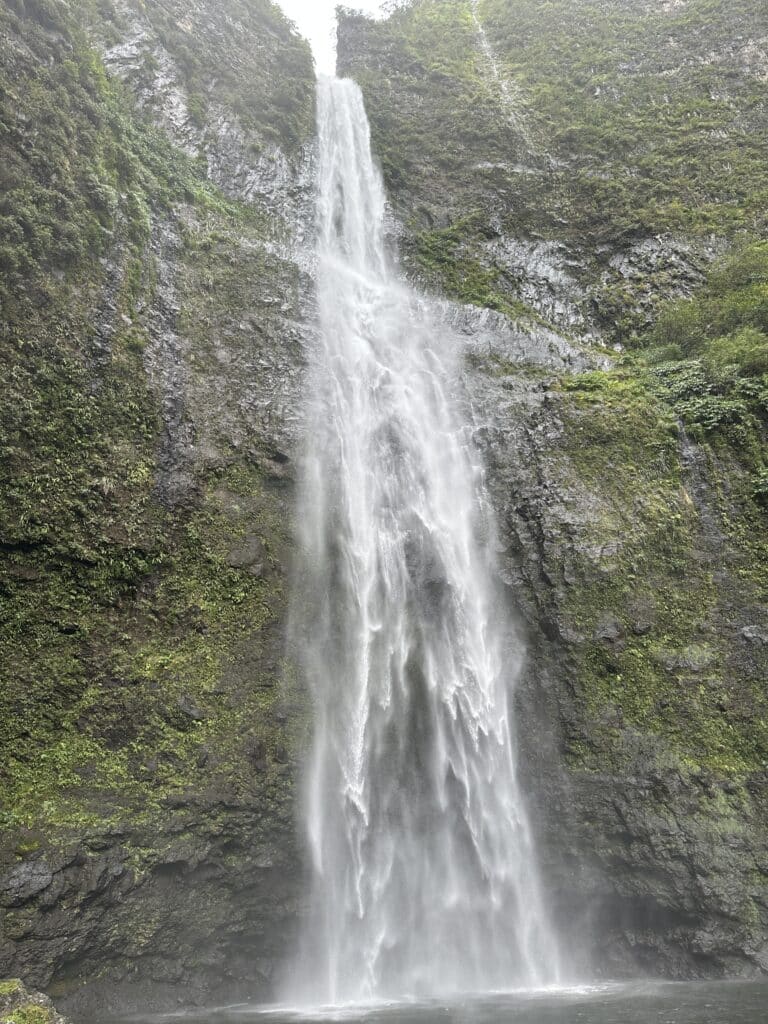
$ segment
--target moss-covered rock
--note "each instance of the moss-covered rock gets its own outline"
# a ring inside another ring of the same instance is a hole
[[[0,981],[0,1014],[3,1024],[68,1024],[67,1020],[57,1013],[49,998],[43,995],[28,991],[20,980],[16,979]]]
[[[295,260],[295,238],[305,230],[306,164],[313,123],[313,71],[308,47],[267,0],[212,4],[93,3],[74,8],[60,0],[24,0],[0,11],[2,62],[0,157],[5,188],[0,221],[2,381],[0,539],[0,746],[0,896],[5,922],[0,958],[29,982],[103,1010],[102,994],[123,986],[124,1004],[161,1001],[182,983],[201,998],[214,984],[257,991],[286,942],[299,872],[293,825],[293,763],[304,719],[301,701],[291,709],[282,638],[290,522],[292,410],[302,356],[294,323],[301,315],[303,279]]]
[[[308,49],[268,0],[200,2],[13,0],[0,10],[0,266],[2,410],[0,414],[0,746],[2,958],[16,974],[92,1014],[194,1000],[265,993],[298,911],[300,865],[295,840],[295,762],[306,737],[306,707],[283,649],[297,398],[312,299],[305,258],[311,223],[312,68]],[[340,67],[360,80],[396,215],[404,267],[418,282],[468,306],[442,305],[447,321],[470,341],[467,382],[501,525],[502,562],[512,605],[529,626],[529,671],[520,692],[521,741],[550,883],[564,932],[595,933],[595,962],[610,974],[644,967],[674,975],[768,970],[764,884],[767,871],[766,588],[765,134],[764,17],[752,4],[697,0],[682,4],[413,0],[379,23],[345,12],[340,25]]]
[[[339,70],[358,79],[364,91],[374,139],[393,202],[406,227],[404,262],[414,276],[468,301],[483,301],[475,290],[456,290],[456,262],[443,261],[444,273],[435,267],[431,234],[465,226],[460,247],[470,278],[493,282],[494,304],[523,302],[545,317],[552,316],[553,279],[571,277],[579,290],[556,316],[557,325],[627,345],[646,330],[660,301],[689,292],[725,243],[765,232],[768,86],[763,73],[767,15],[748,0],[728,6],[714,0],[690,0],[683,4],[556,0],[543,6],[538,0],[409,0],[382,22],[347,13],[340,22]],[[519,245],[548,243],[549,274],[532,290]]]

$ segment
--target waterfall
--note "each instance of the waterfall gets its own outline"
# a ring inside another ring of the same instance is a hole
[[[522,111],[522,98],[520,92],[502,73],[490,42],[481,20],[479,10],[479,0],[472,0],[471,15],[478,37],[481,52],[498,91],[503,111],[511,128],[517,132],[530,151],[534,151],[533,143],[528,131]]]
[[[318,1004],[544,985],[557,980],[558,956],[537,876],[532,838],[516,770],[510,696],[521,666],[521,649],[493,568],[494,527],[468,422],[462,422],[458,354],[430,319],[428,303],[400,281],[385,252],[385,194],[370,151],[369,129],[360,91],[351,80],[319,79],[318,269],[319,340],[310,371],[306,447],[298,510],[302,565],[296,581],[293,639],[315,702],[314,739],[306,777],[305,812],[312,871],[311,912],[286,991],[288,998]]]

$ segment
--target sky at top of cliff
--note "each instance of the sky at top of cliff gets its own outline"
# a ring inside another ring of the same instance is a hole
[[[288,17],[295,22],[298,29],[311,43],[318,72],[325,74],[334,74],[336,61],[335,50],[335,11],[339,0],[278,0],[279,4]],[[347,5],[352,9],[373,15],[380,14],[384,0],[355,0]]]

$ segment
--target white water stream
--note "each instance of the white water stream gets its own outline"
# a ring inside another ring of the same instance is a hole
[[[503,111],[509,124],[518,134],[532,153],[535,149],[522,112],[522,96],[520,90],[508,79],[503,75],[487,34],[481,21],[479,0],[473,0],[471,10],[472,18],[476,29],[481,52],[492,79],[498,91]]]
[[[313,867],[311,915],[285,993],[291,1002],[340,1003],[556,983],[560,959],[542,898],[530,828],[517,776],[510,700],[523,655],[497,584],[493,561],[494,526],[482,484],[482,472],[457,400],[459,369],[452,347],[431,323],[427,303],[398,279],[384,245],[385,194],[370,152],[369,129],[359,88],[351,81],[321,77],[318,88],[319,171],[318,198],[320,340],[310,375],[306,455],[298,512],[303,565],[296,584],[294,634],[315,703],[314,742],[307,771],[306,822]]]

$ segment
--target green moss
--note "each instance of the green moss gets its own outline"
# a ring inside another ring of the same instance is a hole
[[[471,4],[466,0],[432,0],[399,8],[386,21],[374,22],[347,12],[342,31],[364,30],[367,48],[373,60],[357,62],[354,54],[342,52],[341,73],[352,73],[364,91],[376,149],[392,194],[416,174],[428,176],[433,190],[441,190],[449,173],[455,190],[470,184],[475,169],[466,166],[466,149],[476,150],[484,164],[507,160],[520,147],[515,132],[505,122],[502,101],[497,89],[485,79],[483,58],[478,49]],[[405,105],[430,112],[428,118],[403,119],[393,107],[393,90],[406,95]],[[397,81],[381,82],[381,64],[397,71]],[[456,197],[447,189],[439,197],[449,206]]]
[[[562,380],[566,477],[576,489],[588,487],[598,500],[599,513],[586,525],[576,549],[584,553],[577,586],[568,591],[565,609],[571,628],[582,638],[577,645],[576,694],[591,725],[588,742],[576,735],[570,754],[578,763],[596,766],[608,759],[621,764],[627,728],[658,736],[689,767],[704,766],[720,774],[742,775],[763,769],[768,759],[768,707],[759,677],[730,666],[732,652],[723,623],[730,601],[759,601],[760,581],[744,576],[756,555],[753,546],[729,529],[728,572],[716,574],[714,554],[704,557],[709,540],[681,472],[674,417],[655,394],[644,371],[625,367],[613,371],[587,374]],[[712,509],[727,530],[739,472],[732,469],[728,496]],[[736,522],[748,523],[746,509],[738,508]],[[722,491],[714,478],[709,481],[713,497]]]
[[[64,5],[52,4],[46,17],[53,25],[42,26],[30,13],[25,18],[6,8],[0,16],[4,38],[23,37],[24,47],[7,49],[1,82],[3,99],[0,109],[0,156],[3,168],[3,199],[0,205],[0,261],[4,270],[1,295],[5,320],[22,323],[31,308],[64,308],[74,299],[82,308],[103,284],[106,272],[97,260],[115,249],[116,234],[124,241],[128,255],[140,255],[149,238],[150,209],[166,208],[200,177],[199,172],[152,127],[135,119],[121,85],[107,78],[103,67]],[[32,124],[42,126],[38,145],[29,145],[29,128]]]
[[[691,435],[743,467],[749,477],[747,488],[758,504],[764,504],[763,478],[768,470],[768,276],[768,244],[759,241],[739,249],[714,266],[701,288],[689,299],[666,304],[661,309],[657,324],[643,340],[643,358],[651,365],[647,375],[653,391],[671,405]]]
[[[17,979],[0,980],[0,1000],[5,1005],[2,1010],[3,1024],[50,1024],[54,1018],[53,1011],[30,1001],[30,997],[21,981]],[[8,914],[9,934],[13,934],[12,914]]]
[[[712,236],[734,242],[765,234],[768,203],[768,87],[745,42],[768,33],[767,13],[756,14],[752,1],[691,0],[679,8],[598,0],[520,0],[484,0],[476,8],[495,56],[495,69],[485,56],[470,5],[462,0],[410,0],[381,23],[347,13],[342,20],[341,70],[360,81],[390,194],[413,235],[405,249],[413,269],[431,287],[500,309],[520,302],[519,283],[504,264],[503,249],[486,243],[494,238],[558,242],[565,263],[585,298],[578,313],[614,343],[635,344],[652,323],[658,306],[669,294],[686,294],[720,245]],[[630,268],[613,257],[628,253]],[[456,228],[459,244],[446,236]]]
[[[29,1003],[13,1010],[7,1018],[8,1024],[50,1024],[53,1019],[51,1011],[45,1008],[32,1003]]]
[[[695,59],[718,49],[726,38],[760,38],[768,28],[768,16],[747,0],[726,4],[712,0],[692,0],[673,12],[652,5],[606,4],[600,0],[556,0],[543,6],[535,0],[522,0],[511,7],[502,0],[482,0],[482,16],[506,75],[521,88],[532,130],[550,151],[567,163],[568,181],[554,179],[546,208],[568,218],[570,230],[586,232],[593,240],[617,239],[624,232],[652,234],[667,231],[734,233],[742,228],[753,232],[764,226],[767,193],[765,115],[766,83],[737,60],[719,62]],[[694,59],[680,60],[682,51]]]
[[[673,347],[684,357],[700,356],[714,366],[734,366],[741,375],[758,376],[768,371],[768,241],[754,241],[738,248],[710,269],[705,282],[690,299],[666,304],[660,312],[657,322],[644,341],[651,351]]]
[[[473,246],[478,242],[478,224],[482,224],[482,218],[474,215],[453,224],[450,228],[417,232],[404,248],[404,258],[407,268],[429,286],[438,288],[451,297],[461,302],[499,311],[514,319],[540,319],[530,308],[510,294],[515,287],[505,280],[499,269],[485,264],[473,256]]]
[[[212,18],[209,10],[190,10],[189,5],[174,1],[163,5],[146,5],[144,12],[165,49],[173,56],[181,72],[188,96],[188,107],[193,123],[204,128],[213,102],[225,108],[248,131],[291,152],[306,144],[313,135],[314,81],[311,52],[307,42],[297,34],[278,6],[268,0],[228,0],[226,20]],[[251,39],[258,33],[258,45],[243,46],[243,38]]]
[[[224,453],[213,469],[195,465],[189,501],[173,511],[160,499],[158,459],[161,426],[157,398],[147,379],[144,363],[156,277],[148,242],[162,220],[184,241],[179,258],[179,325],[196,349],[188,370],[190,385],[205,393],[216,357],[204,318],[224,304],[223,289],[233,296],[224,317],[252,301],[241,274],[250,261],[254,285],[282,268],[264,254],[264,238],[280,236],[284,226],[258,208],[228,199],[205,178],[205,170],[137,115],[127,91],[108,77],[82,30],[91,18],[109,33],[102,5],[84,7],[79,25],[65,4],[32,5],[28,0],[0,11],[4,57],[0,112],[0,173],[7,188],[0,213],[0,232],[4,231],[0,376],[5,398],[0,416],[0,552],[0,720],[2,825],[15,829],[38,829],[48,843],[74,829],[78,834],[163,816],[170,795],[218,786],[235,795],[257,788],[278,804],[291,785],[283,778],[288,738],[276,712],[281,664],[275,663],[270,629],[284,608],[279,555],[287,542],[281,499],[257,467],[258,437],[249,438],[248,454],[233,451],[226,436],[215,438]],[[306,45],[293,36],[272,6],[263,2],[270,43],[258,58],[274,62],[284,43],[302,67],[296,90],[312,91]],[[264,544],[265,563],[260,576],[230,564],[230,550],[247,534]],[[310,129],[311,100],[286,128],[297,146]],[[62,259],[59,233],[65,229],[76,247]],[[23,858],[37,847],[22,842],[11,853]],[[252,115],[272,122],[276,113],[259,107]],[[35,146],[27,145],[30,123],[36,126]],[[244,248],[240,263],[231,258],[235,245]]]
[[[63,708],[63,717],[38,726],[33,741],[10,740],[6,791],[11,823],[31,827],[41,823],[89,826],[118,822],[129,807],[135,820],[157,812],[166,794],[194,783],[200,787],[220,776],[228,785],[249,783],[242,747],[249,735],[266,763],[281,755],[288,742],[270,713],[279,697],[278,677],[263,669],[264,631],[283,609],[282,583],[272,568],[273,551],[285,543],[283,515],[275,500],[261,485],[258,473],[233,470],[210,477],[202,503],[179,528],[151,587],[133,597],[129,621],[105,611],[103,620],[91,619],[91,629],[99,631],[100,652],[90,673],[78,675],[67,692],[56,679],[55,697]],[[229,565],[229,552],[256,523],[265,543],[266,564],[257,576]],[[21,719],[15,714],[8,719],[12,728]],[[105,794],[111,794],[109,811],[105,813]],[[259,505],[258,519],[254,520],[253,505]]]

